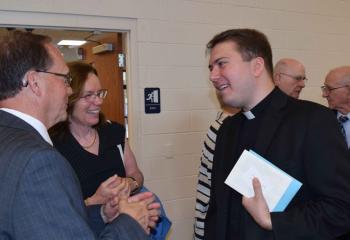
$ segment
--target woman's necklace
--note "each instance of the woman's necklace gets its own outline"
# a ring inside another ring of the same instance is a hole
[[[90,144],[86,146],[80,145],[85,149],[87,149],[92,147],[95,143],[97,137],[97,133],[95,129],[94,131],[95,135],[94,133],[94,138],[91,144]]]

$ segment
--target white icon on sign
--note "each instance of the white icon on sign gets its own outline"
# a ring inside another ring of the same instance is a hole
[[[151,93],[147,94],[147,99],[145,100],[150,101],[153,103],[159,103],[158,90],[153,90]]]

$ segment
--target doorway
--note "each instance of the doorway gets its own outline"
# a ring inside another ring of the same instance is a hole
[[[53,30],[60,29],[80,31],[84,31],[119,32],[124,33],[124,45],[126,65],[125,71],[126,75],[127,85],[126,93],[128,97],[126,110],[128,114],[128,130],[129,142],[136,156],[141,152],[141,136],[140,138],[141,131],[139,130],[141,125],[140,116],[140,105],[138,84],[137,63],[136,59],[137,53],[137,19],[131,18],[108,17],[72,14],[61,14],[53,13],[31,12],[4,11],[0,11],[0,27],[32,28],[35,29],[49,29]]]
[[[139,102],[137,85],[136,57],[137,53],[136,42],[136,19],[126,19],[114,17],[105,17],[78,15],[66,14],[58,14],[46,13],[6,11],[0,19],[0,27],[22,28],[37,29],[34,31],[39,31],[40,29],[53,30],[60,30],[80,32],[85,32],[122,33],[123,47],[125,58],[125,66],[122,72],[122,76],[124,76],[124,81],[122,84],[122,95],[127,96],[127,101],[123,99],[122,103],[126,102],[127,106],[120,106],[118,112],[123,114],[127,114],[127,118],[117,120],[118,118],[107,116],[110,118],[126,124],[126,127],[130,126],[128,129],[129,142],[133,149],[135,154],[139,151],[140,145],[139,143],[140,139],[138,130],[140,125],[139,108],[137,105]],[[41,24],[45,18],[45,26]],[[133,51],[130,50],[132,47]]]
[[[102,111],[108,120],[117,122],[123,125],[127,124],[128,112],[123,109],[127,109],[127,87],[126,70],[125,57],[119,59],[119,56],[125,56],[124,51],[123,36],[126,33],[116,32],[89,31],[58,29],[48,29],[42,28],[38,29],[32,28],[18,28],[9,27],[5,28],[0,28],[0,36],[5,35],[12,31],[17,30],[25,31],[49,36],[52,40],[52,43],[59,48],[66,62],[79,61],[92,65],[96,69],[103,89],[107,89],[108,93],[102,105]],[[75,45],[75,43],[81,41],[80,45]]]

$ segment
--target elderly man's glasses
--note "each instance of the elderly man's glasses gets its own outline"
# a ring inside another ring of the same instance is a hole
[[[83,94],[80,98],[82,98],[86,100],[87,101],[94,101],[96,98],[97,97],[101,99],[104,99],[107,95],[108,92],[107,89],[102,89],[94,92],[90,92],[90,91]]]
[[[344,86],[336,87],[322,86],[321,87],[322,92],[326,94],[328,94],[332,91],[338,89],[348,87],[348,85],[346,85]]]
[[[306,81],[308,80],[306,76],[300,76],[302,75],[295,76],[285,73],[279,73],[280,75],[284,75],[298,81]]]
[[[53,72],[41,70],[34,70],[37,72],[50,74],[61,77],[63,78],[64,82],[67,86],[71,86],[70,85],[72,81],[72,77],[70,73],[65,74]]]

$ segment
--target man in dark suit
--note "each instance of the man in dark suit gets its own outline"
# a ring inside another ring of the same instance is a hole
[[[97,239],[89,223],[103,225],[101,214],[110,222],[99,235],[98,239],[148,239],[147,231],[154,224],[152,216],[156,217],[158,211],[152,202],[152,197],[150,193],[136,196],[132,199],[119,199],[119,216],[113,221],[115,210],[111,204],[91,208],[86,211],[78,181],[69,164],[52,146],[47,129],[59,121],[65,120],[68,97],[71,93],[70,80],[67,67],[58,49],[51,43],[49,37],[16,31],[0,40],[0,159],[0,239],[52,240],[73,239]]]
[[[209,65],[210,79],[226,104],[235,107],[242,108],[242,112],[226,119],[218,133],[214,156],[212,176],[212,193],[205,225],[205,239],[215,240],[230,239],[258,240],[333,239],[350,230],[350,166],[348,151],[332,112],[327,108],[315,103],[298,100],[288,96],[274,86],[272,79],[273,72],[271,47],[265,35],[253,29],[233,29],[218,34],[208,43],[207,48],[210,53]],[[303,183],[303,185],[283,212],[269,212],[259,180],[255,177],[252,182],[255,195],[251,198],[244,197],[223,183],[244,149],[252,149],[278,167]]]
[[[338,120],[344,137],[349,147],[350,145],[350,120],[349,122],[350,114],[350,66],[343,66],[331,70],[327,75],[325,79],[324,86],[321,87],[322,91],[322,96],[327,99],[329,107],[335,111]]]

